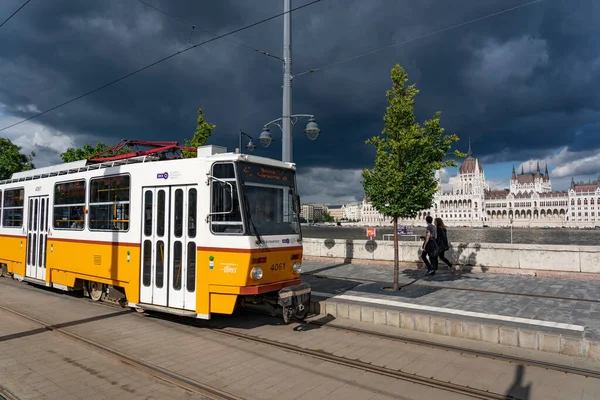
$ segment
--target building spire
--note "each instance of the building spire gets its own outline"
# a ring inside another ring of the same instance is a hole
[[[537,172],[541,172],[540,171],[539,159],[537,162]]]
[[[524,175],[524,167],[522,163],[522,166],[521,175]]]
[[[470,135],[468,140],[469,142],[467,155],[469,156],[467,157],[471,157],[472,155],[471,144]]]
[[[510,179],[514,180],[517,180],[516,175],[514,163],[513,162],[512,169],[512,178]]]

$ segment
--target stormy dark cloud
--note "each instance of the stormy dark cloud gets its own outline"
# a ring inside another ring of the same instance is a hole
[[[298,163],[304,199],[315,201],[348,201],[361,197],[360,171],[371,164],[374,152],[363,143],[369,137],[382,132],[386,90],[390,87],[389,69],[400,62],[421,91],[417,98],[416,113],[421,121],[441,109],[443,126],[463,139],[460,145],[464,152],[470,136],[473,150],[486,166],[499,162],[528,163],[530,159],[548,161],[557,179],[574,174],[597,174],[600,168],[599,99],[600,68],[599,29],[600,3],[593,0],[544,0],[515,10],[293,78],[293,113],[315,114],[323,134],[313,143],[302,133],[303,123],[296,127],[294,137],[294,161]],[[191,36],[191,27],[136,0],[59,0],[31,2],[0,30],[0,128],[54,106],[188,46],[188,41],[196,43],[284,11],[282,0],[200,2],[189,0],[143,0],[171,15],[197,26]],[[218,125],[210,142],[236,148],[239,129],[257,137],[263,124],[281,115],[282,63],[231,41],[282,56],[282,17],[192,50],[73,103],[1,133],[29,150],[36,150],[38,166],[58,162],[58,154],[68,147],[98,140],[113,143],[123,138],[182,141],[193,134],[197,107],[202,107],[208,120]],[[421,2],[380,0],[325,0],[293,13],[293,73],[328,65],[370,51],[523,4],[527,0],[430,0]],[[275,127],[271,128],[275,140],[270,148],[254,150],[262,155],[281,157],[281,132]],[[0,1],[0,20],[22,5],[22,0]],[[293,0],[293,7],[309,1]]]

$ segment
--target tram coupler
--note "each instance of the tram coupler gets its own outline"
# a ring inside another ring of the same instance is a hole
[[[311,286],[307,283],[302,283],[297,285],[284,288],[278,292],[278,303],[283,309],[283,317],[286,324],[293,318],[300,320],[304,320],[308,314],[310,305],[311,291]]]

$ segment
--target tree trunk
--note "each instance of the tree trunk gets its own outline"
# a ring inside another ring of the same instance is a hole
[[[399,290],[399,260],[398,237],[398,218],[394,218],[393,222],[394,236],[394,279],[393,290]]]

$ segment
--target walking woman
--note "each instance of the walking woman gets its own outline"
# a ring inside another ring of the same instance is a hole
[[[453,271],[453,267],[451,262],[447,259],[446,259],[444,255],[445,251],[449,250],[449,246],[447,234],[447,230],[441,218],[437,217],[439,218],[435,218],[435,224],[437,232],[437,236],[436,238],[439,249],[438,258],[447,264],[448,268]]]

